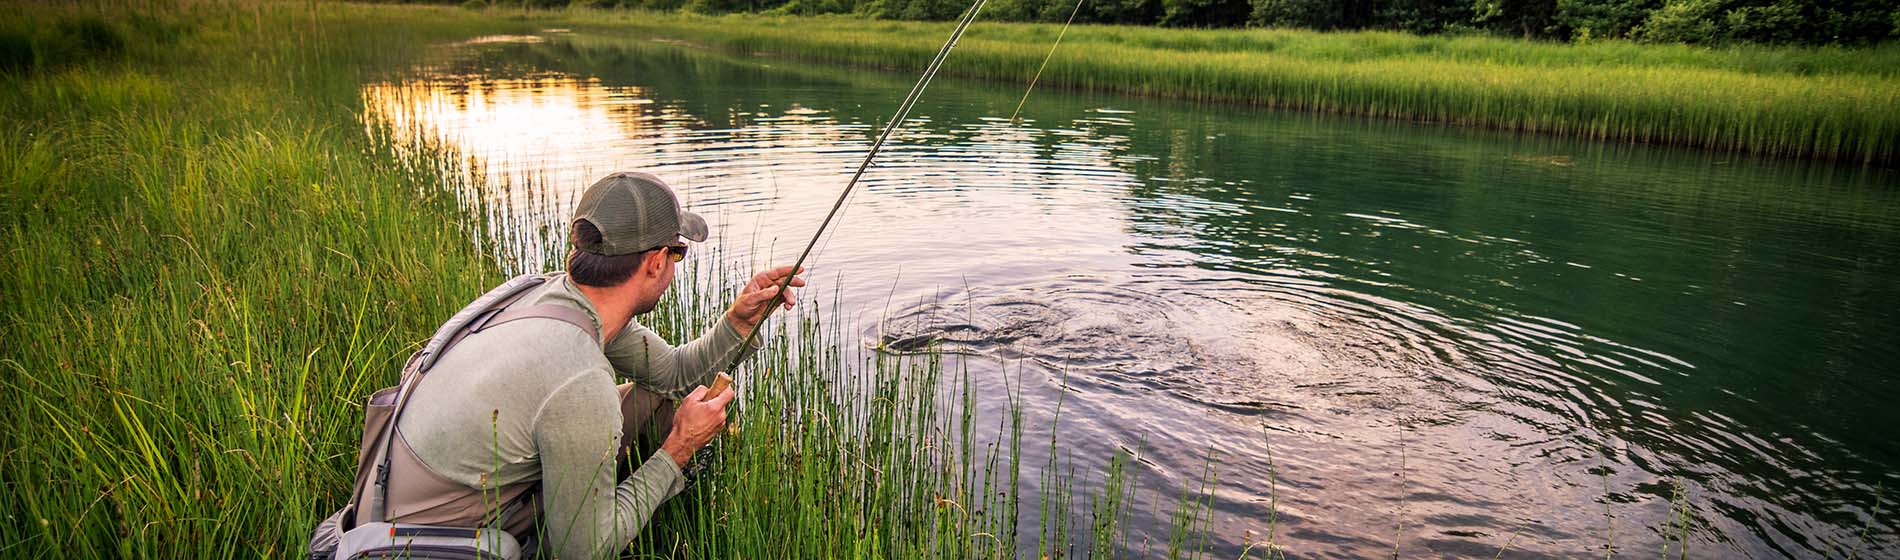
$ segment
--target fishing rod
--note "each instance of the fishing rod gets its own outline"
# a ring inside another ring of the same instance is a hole
[[[734,354],[732,360],[724,370],[729,372],[736,368],[746,355],[741,349],[751,346],[769,318],[783,303],[791,282],[798,274],[829,226],[834,220],[877,155],[895,131],[905,120],[921,95],[940,69],[944,61],[981,10],[988,0],[975,0],[962,16],[947,41],[943,44],[900,105],[895,116],[884,128],[860,163],[813,236],[792,266],[791,271],[778,284],[778,291],[764,309],[763,314]],[[709,399],[723,390],[731,378],[722,376],[705,395]]]
[[[900,105],[896,115],[885,127],[860,163],[813,236],[803,249],[786,277],[777,284],[778,290],[765,308],[758,322],[739,347],[744,348],[751,346],[769,318],[783,303],[792,282],[841,210],[879,152],[898,127],[903,123],[923,92],[934,78],[949,54],[986,4],[988,0],[975,0],[962,16],[952,33],[936,54]],[[1025,91],[1010,119],[1014,123],[1027,100],[1086,0],[1078,0],[1064,25]],[[706,400],[722,392],[733,381],[729,375],[722,372],[704,395]],[[723,371],[730,372],[743,360],[744,352],[735,350],[733,359]]]

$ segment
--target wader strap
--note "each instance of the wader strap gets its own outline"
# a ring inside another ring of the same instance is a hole
[[[491,327],[522,319],[539,318],[558,320],[579,328],[598,344],[600,339],[595,320],[582,310],[564,305],[541,304],[518,309],[507,309],[553,276],[547,275],[516,277],[494,292],[503,292],[471,315],[466,315],[471,309],[459,313],[444,328],[453,332],[438,332],[423,356],[413,371],[406,371],[393,410],[376,446],[380,449],[373,478],[375,505],[369,508],[370,522],[387,522],[387,484],[394,437],[401,415],[420,380],[437,360],[469,335]],[[456,326],[455,320],[465,318],[464,322]]]

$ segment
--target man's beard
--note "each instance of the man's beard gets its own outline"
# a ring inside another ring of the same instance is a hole
[[[657,307],[658,302],[657,298],[653,302],[643,303],[635,307],[632,314],[636,316],[645,314],[650,312]]]

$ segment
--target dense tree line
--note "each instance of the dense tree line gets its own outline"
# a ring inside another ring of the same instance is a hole
[[[1290,27],[1329,30],[1387,29],[1419,33],[1485,33],[1539,39],[1582,41],[1605,38],[1712,45],[1740,43],[1829,45],[1866,45],[1900,36],[1900,0],[1136,0],[1085,0],[1076,20],[1083,22],[1186,27]],[[686,10],[705,13],[760,12],[799,14],[855,14],[878,18],[916,20],[954,20],[968,4],[963,0],[468,0],[468,4],[521,5],[556,8],[571,3],[593,7]],[[1064,21],[1075,6],[1074,0],[990,0],[985,17],[1015,21]]]

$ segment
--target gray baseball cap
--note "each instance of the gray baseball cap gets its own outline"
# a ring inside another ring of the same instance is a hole
[[[677,243],[679,237],[698,243],[708,238],[708,228],[704,219],[695,213],[683,211],[674,192],[664,181],[650,174],[638,172],[617,172],[598,180],[585,191],[575,211],[574,222],[588,221],[602,233],[602,242],[589,244],[575,243],[577,250],[607,256],[626,255]]]

